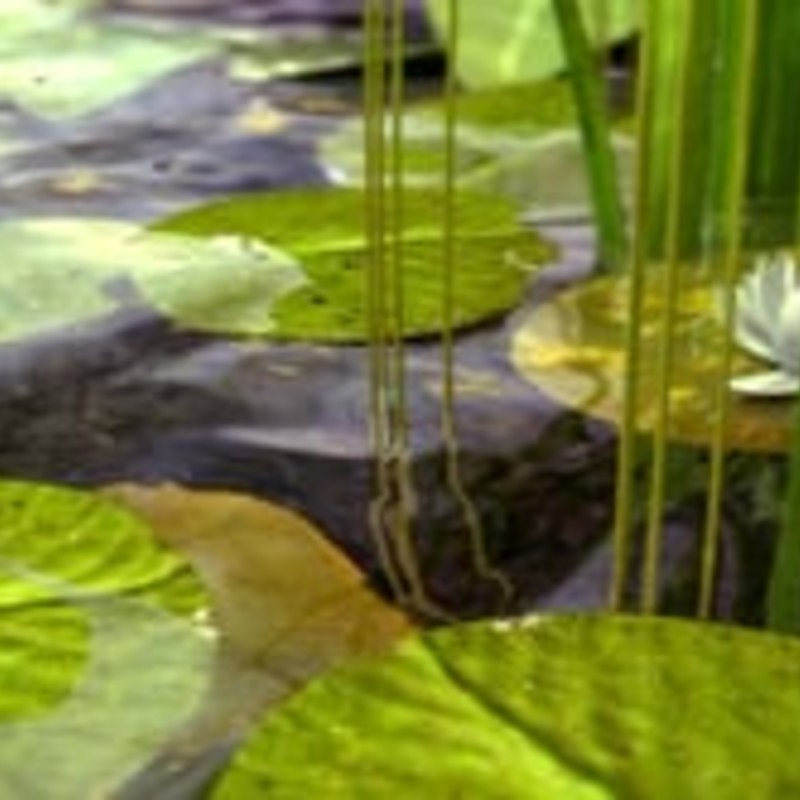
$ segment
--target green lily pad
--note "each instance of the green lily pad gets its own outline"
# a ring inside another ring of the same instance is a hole
[[[443,141],[446,133],[440,116],[413,109],[406,112],[403,122],[402,156],[403,160],[403,177],[406,187],[442,187],[447,164]],[[337,127],[332,133],[322,138],[319,145],[321,163],[332,181],[339,186],[362,187],[365,182],[364,149],[365,126],[363,120],[354,118]],[[465,172],[494,161],[496,154],[497,136],[459,123],[457,133],[454,175],[458,181]]]
[[[457,67],[461,77],[468,85],[479,86],[534,80],[554,75],[564,69],[566,64],[551,0],[494,0],[490,2],[461,3],[459,19],[459,40]],[[638,3],[634,0],[614,0],[601,4],[594,0],[579,0],[587,29],[596,41],[602,32],[604,41],[616,41],[635,30],[638,19]],[[449,23],[449,0],[427,0],[427,6],[443,40],[446,40]],[[605,21],[597,11],[600,5],[607,14]]]
[[[190,714],[204,691],[212,660],[213,643],[192,621],[129,597],[110,597],[80,606],[90,630],[88,655],[68,697],[32,718],[5,719],[0,726],[0,796],[48,800],[84,800],[88,797],[109,797],[109,790],[143,763]],[[54,646],[30,653],[20,665],[34,680],[23,685],[27,688],[36,687],[54,650]],[[0,615],[0,630],[5,620]]]
[[[469,126],[508,135],[527,136],[560,128],[578,125],[573,90],[568,81],[557,79],[515,83],[474,90],[458,96],[456,106],[459,121]],[[427,101],[418,107],[420,113],[444,119],[446,111],[444,103]]]
[[[744,797],[791,797],[800,793],[800,765],[791,757],[800,713],[800,641],[770,634],[688,621],[603,615],[541,618],[457,627],[426,634],[399,647],[391,656],[337,671],[311,685],[275,713],[239,755],[213,797],[217,800],[247,800],[264,797],[286,800],[320,796],[332,800],[392,799],[414,793],[437,798],[612,800],[618,798],[739,800]]]
[[[116,26],[101,25],[89,15],[80,13],[86,2],[56,3],[41,0],[4,0],[0,9],[0,59],[4,65],[0,77],[0,93],[41,114],[53,116],[73,115],[88,112],[133,91],[164,73],[213,54],[217,48],[209,41],[196,35],[162,37],[141,35]]]
[[[285,192],[253,195],[215,203],[178,214],[159,223],[154,229],[197,235],[232,235],[261,239],[289,253],[302,264],[309,282],[279,298],[272,308],[271,337],[340,342],[368,340],[365,270],[370,262],[364,222],[365,196],[358,190],[322,190],[310,192]],[[453,305],[455,327],[472,325],[505,312],[518,302],[528,280],[528,273],[552,256],[552,248],[518,224],[514,207],[499,197],[476,193],[458,193],[454,210],[458,233],[454,241],[455,268]],[[404,336],[421,336],[439,333],[442,319],[443,241],[441,227],[443,196],[435,191],[409,190],[405,194],[403,217],[403,252]]]
[[[185,564],[169,551],[155,545],[147,527],[111,503],[91,493],[31,483],[8,481],[0,483],[0,685],[0,720],[41,711],[71,691],[87,657],[90,644],[86,613],[80,604],[91,598],[129,593],[146,596],[149,590],[162,593],[174,582],[178,588],[177,606],[190,612],[204,604],[204,595],[195,582],[187,592]]]
[[[207,606],[206,595],[182,560],[156,543],[148,527],[112,502],[87,491],[14,481],[0,482],[0,796],[60,800],[79,800],[89,795],[92,782],[113,781],[132,768],[187,714],[201,692],[211,653],[210,639],[189,615]]]
[[[78,608],[61,603],[55,595],[34,605],[2,608],[0,616],[0,725],[9,720],[38,715],[66,699],[74,689],[88,654],[90,633],[85,614]],[[30,586],[6,576],[0,570],[0,586],[7,590],[16,588],[17,593],[26,594]]]
[[[95,493],[33,483],[0,481],[0,569],[17,580],[0,583],[0,612],[63,591],[80,591],[82,596],[145,590],[166,581],[184,569],[184,565],[173,553],[155,545],[146,526],[113,503],[99,498]]]
[[[566,82],[552,80],[472,91],[459,97],[457,108],[455,178],[461,190],[482,192],[508,198],[524,211],[548,214],[587,212],[590,203],[585,152],[577,125],[571,89]],[[445,173],[444,128],[445,111],[442,102],[420,104],[407,110],[403,123],[403,173],[407,186],[440,188]],[[364,182],[364,126],[362,120],[354,120],[341,126],[320,142],[321,159],[332,180],[343,186],[362,186]],[[629,195],[633,169],[633,139],[621,133],[626,123],[620,118],[613,123],[617,132],[613,142],[623,188]]]
[[[141,297],[184,327],[245,335],[267,331],[271,327],[270,300],[304,282],[303,274],[292,259],[260,243],[230,237],[198,238],[145,231],[133,224],[101,219],[47,219],[0,224],[0,246],[5,266],[0,276],[0,341],[20,339],[35,333],[55,330],[111,311]]]
[[[459,96],[457,104],[457,153],[456,174],[459,178],[475,169],[494,163],[513,153],[529,151],[537,138],[554,130],[576,126],[576,116],[571,87],[564,81],[545,81],[473,91]],[[404,176],[408,186],[441,186],[445,169],[444,145],[446,110],[442,101],[427,101],[407,108],[403,118],[403,144]],[[364,120],[355,119],[340,126],[320,142],[321,158],[333,178],[341,184],[358,186],[364,183]]]
[[[591,212],[591,200],[586,164],[585,149],[577,130],[556,131],[531,141],[526,148],[510,151],[493,162],[470,171],[461,183],[467,189],[496,193],[509,198],[523,208],[526,216],[545,218],[550,215],[583,213],[589,219]],[[616,160],[618,177],[624,200],[633,196],[634,152],[633,140],[616,134],[611,142]]]

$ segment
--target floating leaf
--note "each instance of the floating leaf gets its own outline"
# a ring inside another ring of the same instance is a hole
[[[567,80],[554,79],[511,83],[471,91],[458,95],[456,102],[457,122],[466,127],[468,132],[480,132],[485,136],[490,133],[506,137],[516,137],[519,145],[523,138],[543,134],[558,129],[576,127],[577,120],[573,89]],[[441,121],[447,120],[448,108],[444,101],[427,100],[417,106],[415,112],[424,118]]]
[[[477,191],[510,199],[525,211],[543,215],[584,213],[588,218],[590,203],[586,172],[586,155],[577,126],[571,89],[566,82],[553,80],[473,91],[459,97],[456,118],[456,162],[453,172],[458,186],[465,191]],[[447,111],[441,103],[424,103],[407,109],[403,119],[403,176],[406,186],[439,188],[444,178],[445,166],[444,140]],[[331,180],[341,186],[362,186],[364,182],[364,124],[362,120],[354,120],[340,126],[321,141],[321,158]],[[620,119],[613,141],[619,176],[626,199],[631,195],[633,174],[633,143],[631,137],[622,133]]]
[[[496,164],[515,154],[529,152],[538,138],[558,129],[574,128],[576,121],[571,89],[563,80],[482,89],[458,97],[456,121],[457,161],[454,175],[461,180],[474,170]],[[402,119],[404,180],[408,186],[441,186],[445,170],[444,141],[448,110],[443,103],[429,101],[407,108]],[[320,143],[322,161],[334,181],[342,185],[361,186],[364,182],[364,122],[358,118],[342,124]]]
[[[186,567],[169,551],[154,545],[147,526],[94,493],[25,482],[1,482],[0,487],[0,569],[18,579],[0,584],[0,610],[38,601],[56,592],[81,591],[82,595],[141,592],[168,581]]]
[[[626,341],[628,278],[624,276],[594,280],[560,294],[554,300],[533,310],[520,324],[513,337],[510,357],[516,369],[536,386],[569,407],[618,424],[621,420],[627,374]],[[681,288],[677,306],[673,342],[673,364],[668,389],[670,400],[670,439],[700,446],[707,446],[714,427],[708,423],[715,412],[715,381],[728,382],[729,376],[722,373],[720,357],[724,333],[718,311],[719,287],[694,275]],[[791,429],[789,404],[731,394],[727,446],[731,449],[766,452],[786,451]],[[664,272],[654,268],[645,282],[643,304],[645,324],[641,327],[639,354],[639,388],[635,423],[640,431],[650,431],[657,417],[657,371],[660,339],[665,311]],[[732,369],[734,376],[753,371],[760,363],[742,352],[736,352]]]
[[[0,77],[0,94],[39,113],[54,116],[73,115],[87,112],[117,99],[162,74],[214,53],[216,48],[207,40],[197,35],[164,37],[146,36],[125,30],[119,26],[101,25],[93,18],[76,10],[86,2],[69,4],[48,2],[44,0],[3,0],[0,10],[0,57],[3,67]]]
[[[559,130],[530,141],[527,147],[515,149],[487,164],[470,171],[462,182],[464,188],[494,193],[511,199],[524,208],[524,217],[536,220],[556,217],[560,215],[583,215],[587,220],[591,219],[591,204],[586,166],[586,151],[577,130]],[[634,158],[633,141],[622,135],[614,135],[612,142],[623,199],[631,198],[632,192]]]
[[[404,113],[402,151],[404,185],[408,187],[441,187],[447,164],[443,143],[445,134],[442,120],[432,114],[424,114],[414,109]],[[361,187],[365,184],[364,148],[365,127],[363,119],[352,119],[340,125],[320,142],[320,160],[330,180],[338,186]],[[494,160],[497,135],[487,134],[460,124],[457,131],[454,177],[460,180],[470,169]]]
[[[271,337],[328,341],[361,341],[369,338],[365,274],[369,259],[364,222],[365,197],[356,190],[322,190],[309,192],[274,192],[222,201],[184,212],[160,222],[154,229],[198,235],[232,235],[260,239],[286,251],[303,264],[309,283],[285,295],[273,306]],[[527,281],[526,271],[543,263],[553,252],[542,241],[517,223],[515,208],[498,197],[475,193],[458,194],[454,212],[459,227],[454,243],[456,269],[454,294],[455,324],[459,326],[474,324],[508,310],[518,301]],[[439,192],[406,191],[403,224],[404,334],[418,336],[439,332],[442,316],[441,286],[443,242],[441,223],[443,197]]]
[[[387,657],[351,666],[317,681],[274,713],[239,756],[214,795],[215,800],[248,800],[268,796],[277,800],[311,797],[381,800],[405,796],[412,790],[433,798],[611,800],[622,797],[673,800],[677,797],[721,800],[794,796],[800,792],[800,765],[791,757],[800,711],[800,643],[795,639],[695,622],[596,615],[558,617],[456,627],[429,633],[407,642]]]
[[[205,604],[205,596],[196,582],[190,582],[186,565],[172,553],[156,544],[145,525],[109,502],[90,492],[22,482],[0,482],[0,797],[34,797],[38,800],[84,800],[93,784],[110,782],[132,767],[188,711],[198,692],[209,654],[208,640],[187,615]]]
[[[89,652],[73,690],[62,702],[34,718],[5,721],[0,727],[0,796],[11,798],[35,798],[39,800],[84,800],[88,797],[108,797],[108,790],[145,759],[188,714],[202,693],[211,658],[211,641],[190,620],[160,610],[155,606],[125,597],[108,597],[101,601],[79,606],[89,627]],[[40,684],[35,677],[54,665],[47,660],[58,653],[58,647],[53,642],[39,650],[29,652],[24,667],[34,680],[24,685],[29,691]],[[62,643],[69,632],[50,629]],[[21,689],[19,681],[3,685],[3,692],[14,686]],[[0,615],[0,630],[5,625]]]
[[[181,552],[193,566],[211,595],[214,620],[222,644],[215,674],[205,702],[182,738],[182,750],[231,734],[231,730],[249,725],[265,706],[274,703],[318,673],[349,657],[382,650],[410,630],[404,617],[381,601],[367,586],[361,573],[324,539],[324,535],[296,512],[245,496],[223,492],[194,491],[171,485],[152,487],[121,485],[109,488],[107,492],[148,521],[158,538]]]
[[[229,72],[231,79],[238,81],[265,81],[277,78],[294,78],[356,68],[363,60],[363,45],[357,37],[341,35],[329,30],[323,35],[312,35],[308,37],[287,37],[277,25],[273,34],[268,27],[261,25],[248,29],[240,24],[228,28],[217,26],[207,32],[210,36],[230,45]],[[421,45],[408,47],[408,54],[427,52],[430,48]]]
[[[260,242],[230,237],[200,238],[144,231],[134,224],[100,219],[49,219],[0,224],[0,244],[5,266],[0,276],[0,340],[11,340],[71,324],[112,310],[136,298],[138,293],[184,327],[242,334],[262,333],[270,328],[270,303],[279,295],[305,282],[302,273],[291,258]]]
[[[461,4],[459,19],[459,39],[457,66],[461,78],[469,85],[482,86],[539,79],[557,74],[565,68],[566,64],[551,0],[493,0],[493,2],[473,2]],[[603,4],[604,17],[599,13],[597,0],[580,0],[588,32],[597,41],[601,32],[606,41],[618,40],[635,30],[638,19],[638,0],[616,0]],[[450,20],[448,0],[426,0],[433,20],[445,41]]]

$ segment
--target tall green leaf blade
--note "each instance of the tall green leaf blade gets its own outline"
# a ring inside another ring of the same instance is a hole
[[[609,270],[622,269],[625,265],[629,247],[621,188],[617,176],[617,167],[612,146],[612,128],[609,120],[605,93],[605,76],[598,74],[597,65],[592,56],[591,45],[578,0],[553,0],[564,50],[567,56],[570,77],[574,91],[589,178],[590,193],[598,232],[601,265]]]
[[[796,241],[800,188],[800,137],[796,134],[800,128],[800,105],[797,88],[800,81],[800,50],[797,45],[800,34],[800,5],[792,0],[760,0],[757,4],[757,45],[759,56],[753,92],[753,109],[750,134],[752,145],[748,176],[749,213],[746,221],[748,234],[755,244],[768,246],[785,245]]]
[[[646,154],[651,190],[647,234],[653,255],[663,255],[664,228],[670,181],[680,185],[680,216],[678,230],[681,254],[695,259],[723,246],[730,237],[723,208],[731,190],[732,173],[730,167],[740,127],[737,117],[740,61],[750,24],[745,1],[711,0],[701,3],[676,0],[648,6],[647,23],[657,40],[648,89],[653,102],[653,126],[646,130],[639,144]],[[799,113],[795,95],[800,69],[795,43],[800,32],[800,5],[790,0],[768,0],[757,3],[755,68],[749,90],[752,94],[745,207],[736,225],[745,226],[745,244],[760,246],[786,245],[793,240],[800,175],[800,147],[796,134]],[[673,162],[680,152],[680,165]]]

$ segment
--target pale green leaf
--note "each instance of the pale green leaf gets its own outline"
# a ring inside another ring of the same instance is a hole
[[[0,95],[41,114],[53,116],[67,116],[88,112],[110,102],[167,72],[214,53],[216,48],[208,41],[197,35],[162,37],[142,35],[119,27],[100,24],[89,15],[79,13],[85,2],[56,3],[39,0],[3,0],[0,11]]]
[[[367,340],[370,336],[365,269],[377,269],[365,229],[365,194],[360,191],[343,189],[253,194],[189,210],[159,223],[155,229],[199,236],[233,236],[262,240],[292,255],[302,266],[308,282],[278,299],[272,308],[273,327],[267,332],[276,338],[347,342]],[[528,274],[552,256],[552,251],[538,236],[520,226],[514,206],[496,195],[462,192],[456,196],[454,211],[458,227],[453,243],[456,267],[454,278],[454,325],[473,325],[506,312],[519,301],[528,279]],[[403,334],[407,336],[435,335],[442,326],[443,247],[442,220],[443,194],[432,190],[409,190],[403,194],[402,225]],[[391,270],[392,244],[386,246],[386,271]]]
[[[492,0],[492,2],[463,2],[459,4],[460,21],[457,68],[462,79],[469,85],[478,86],[534,80],[554,75],[566,68],[566,62],[550,0]],[[601,24],[598,11],[599,0],[581,0],[588,31],[597,39],[598,31],[610,40],[617,40],[629,34],[636,28],[638,15],[638,0],[607,0],[608,18]],[[449,0],[426,0],[442,39],[446,39]]]

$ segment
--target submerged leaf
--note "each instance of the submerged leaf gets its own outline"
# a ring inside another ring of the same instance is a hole
[[[800,643],[795,639],[695,622],[602,615],[557,617],[456,627],[429,633],[407,642],[386,658],[351,666],[316,681],[277,711],[238,756],[213,797],[217,800],[254,800],[265,796],[279,800],[324,797],[329,800],[393,800],[414,791],[431,798],[480,798],[484,800],[612,800],[623,797],[667,800],[682,797],[693,800],[791,797],[800,793],[800,765],[791,757],[800,711]]]
[[[86,615],[79,608],[66,604],[54,594],[30,606],[7,607],[0,610],[0,727],[0,734],[8,721],[40,716],[68,698],[76,686],[87,658],[90,647],[90,632]],[[0,585],[7,590],[18,582],[0,570]],[[30,584],[21,582],[16,594],[24,595],[30,589]]]

